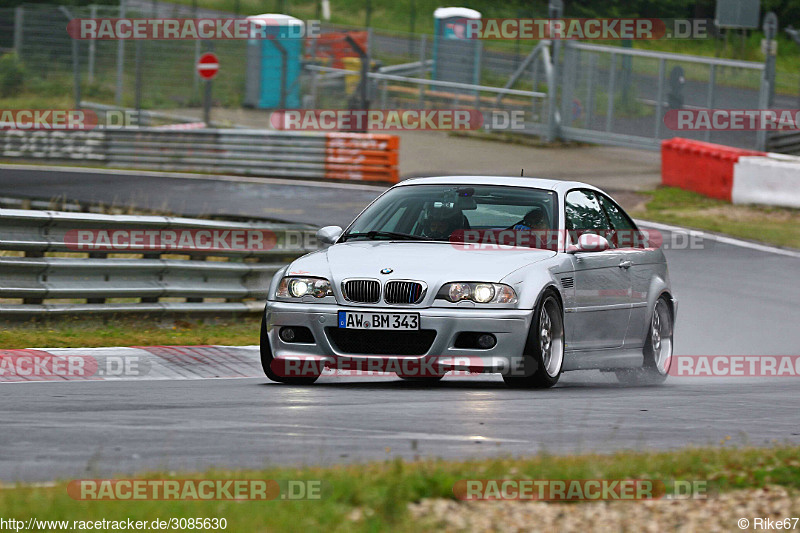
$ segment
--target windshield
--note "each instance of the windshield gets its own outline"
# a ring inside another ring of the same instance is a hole
[[[463,240],[465,232],[490,232],[510,230],[525,231],[549,231],[557,228],[556,194],[552,191],[522,187],[479,185],[413,185],[395,188],[381,197],[361,214],[342,237],[343,241],[362,239],[392,239],[446,241]]]

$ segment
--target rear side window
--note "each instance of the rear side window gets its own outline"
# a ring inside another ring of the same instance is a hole
[[[643,237],[639,232],[636,226],[630,218],[619,205],[605,195],[599,194],[597,196],[602,207],[612,226],[612,231],[609,236],[609,242],[616,248],[644,247]]]

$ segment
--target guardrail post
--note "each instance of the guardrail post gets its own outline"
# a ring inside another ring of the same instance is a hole
[[[160,259],[160,253],[142,253],[142,259]],[[157,303],[160,299],[157,297],[141,297],[140,300],[141,303]],[[159,282],[163,281],[163,271],[159,275]]]
[[[108,254],[103,252],[90,252],[88,255],[89,259],[106,259],[108,256]],[[106,298],[101,297],[99,298],[86,298],[87,304],[106,304]],[[107,274],[105,277],[105,281],[109,282],[109,277]]]

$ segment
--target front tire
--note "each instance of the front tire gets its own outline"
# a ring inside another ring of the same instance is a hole
[[[270,380],[281,383],[295,385],[307,385],[312,384],[318,379],[319,374],[310,376],[296,377],[281,376],[273,370],[272,365],[274,360],[269,340],[266,319],[266,311],[262,316],[260,340],[260,351],[262,367],[265,374]]]
[[[666,297],[662,296],[656,301],[651,319],[647,337],[643,350],[643,364],[642,368],[616,370],[615,373],[619,382],[625,385],[659,385],[665,382],[668,376],[672,358],[673,346],[673,318],[671,309]]]
[[[518,388],[550,388],[558,382],[562,371],[564,356],[564,329],[563,310],[560,302],[553,291],[547,291],[535,309],[534,319],[529,332],[523,355],[523,364],[524,376],[504,375],[503,379],[508,386]]]

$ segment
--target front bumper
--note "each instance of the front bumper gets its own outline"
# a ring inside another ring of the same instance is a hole
[[[288,303],[269,301],[266,310],[266,325],[274,359],[296,358],[315,359],[335,367],[338,360],[359,361],[395,359],[401,361],[434,359],[442,370],[475,370],[476,363],[481,366],[484,372],[501,371],[507,368],[509,358],[518,358],[522,355],[532,318],[532,311],[515,309],[362,307],[322,304]],[[396,313],[420,313],[420,329],[436,331],[436,335],[427,352],[421,355],[379,355],[348,353],[336,348],[325,328],[337,328],[339,310]],[[480,332],[493,334],[497,340],[496,345],[490,349],[454,348],[456,338],[460,332]],[[287,343],[280,339],[277,331],[283,326],[303,326],[310,329],[315,340],[314,344],[298,343]]]

